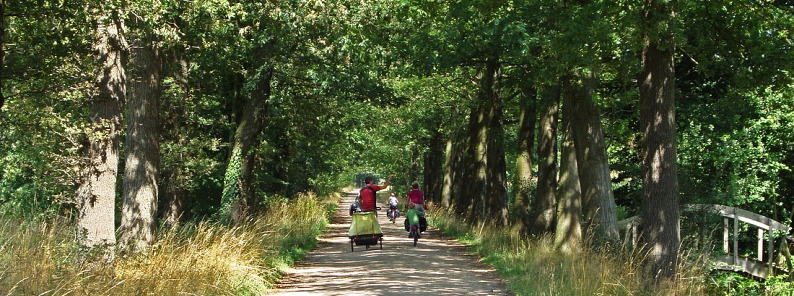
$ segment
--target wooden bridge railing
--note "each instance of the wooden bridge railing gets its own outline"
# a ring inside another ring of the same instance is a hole
[[[789,232],[791,228],[779,222],[762,215],[738,208],[723,205],[701,204],[685,205],[683,211],[710,212],[723,216],[723,251],[728,255],[712,257],[715,262],[713,269],[728,270],[748,273],[761,278],[765,278],[773,274],[776,268],[773,261],[774,255],[774,244],[775,232],[783,232],[785,237]],[[757,259],[749,259],[740,257],[738,244],[739,236],[739,221],[757,228]],[[624,238],[636,246],[638,238],[638,228],[641,221],[637,215],[618,222],[619,228],[625,232]],[[764,247],[767,247],[768,255],[766,264],[763,259]],[[733,232],[732,247],[730,238]]]

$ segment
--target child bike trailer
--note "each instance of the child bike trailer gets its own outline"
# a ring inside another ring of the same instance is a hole
[[[383,234],[379,225],[375,211],[364,211],[359,213],[353,213],[352,217],[352,221],[349,232],[349,236],[351,245],[351,252],[354,251],[354,245],[365,245],[367,250],[372,245],[376,245],[380,242],[380,249],[382,249],[382,240]]]

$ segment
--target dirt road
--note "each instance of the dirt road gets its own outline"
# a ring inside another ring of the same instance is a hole
[[[332,221],[326,234],[320,237],[319,246],[293,268],[287,271],[277,290],[273,291],[275,295],[510,295],[504,284],[489,267],[477,261],[477,257],[468,253],[466,247],[451,239],[442,237],[439,231],[430,226],[415,247],[404,229],[402,217],[395,223],[390,222],[382,210],[379,214],[379,221],[384,234],[382,250],[376,247],[355,246],[355,251],[351,252],[350,241],[347,235],[351,219],[347,210],[355,197],[355,192],[350,192],[344,198]]]

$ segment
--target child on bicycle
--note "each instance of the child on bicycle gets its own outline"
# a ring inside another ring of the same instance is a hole
[[[389,212],[387,213],[389,218],[393,223],[398,216],[399,218],[399,212],[397,208],[398,204],[398,200],[394,192],[391,192],[388,200],[389,206]]]

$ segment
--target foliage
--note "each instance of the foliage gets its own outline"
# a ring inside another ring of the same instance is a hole
[[[235,194],[222,190],[225,179],[235,174],[230,140],[240,119],[241,108],[257,86],[254,80],[267,69],[274,69],[265,121],[255,152],[255,207],[267,211],[303,192],[327,194],[351,180],[354,173],[395,174],[395,190],[402,195],[414,179],[422,182],[423,161],[433,138],[454,139],[466,130],[468,109],[477,100],[477,69],[490,59],[500,62],[500,92],[504,95],[505,149],[508,175],[514,171],[519,92],[554,83],[561,76],[594,73],[599,82],[593,98],[600,109],[616,201],[623,217],[639,213],[642,189],[639,144],[636,77],[643,40],[640,35],[638,1],[426,1],[422,0],[374,1],[325,0],[317,1],[22,1],[6,6],[1,92],[8,98],[0,116],[0,210],[7,218],[39,217],[31,221],[60,237],[66,229],[55,230],[44,221],[59,213],[66,220],[74,210],[74,195],[80,150],[86,137],[87,103],[94,78],[91,53],[94,8],[103,5],[124,7],[130,45],[149,37],[163,53],[164,71],[161,116],[161,183],[185,192],[185,218],[195,223],[218,212],[222,200]],[[794,213],[794,146],[794,123],[791,40],[794,18],[792,1],[675,1],[676,22],[654,29],[676,35],[676,87],[680,191],[681,203],[713,203],[737,206],[789,223]],[[539,249],[534,258],[545,258],[536,242],[523,242],[517,246]],[[53,243],[69,259],[69,241]],[[613,262],[588,253],[581,260]]]
[[[709,295],[784,295],[789,294],[794,291],[794,287],[786,275],[782,275],[769,278],[762,282],[747,278],[739,274],[721,271],[716,271],[709,275],[708,285],[706,290]]]

